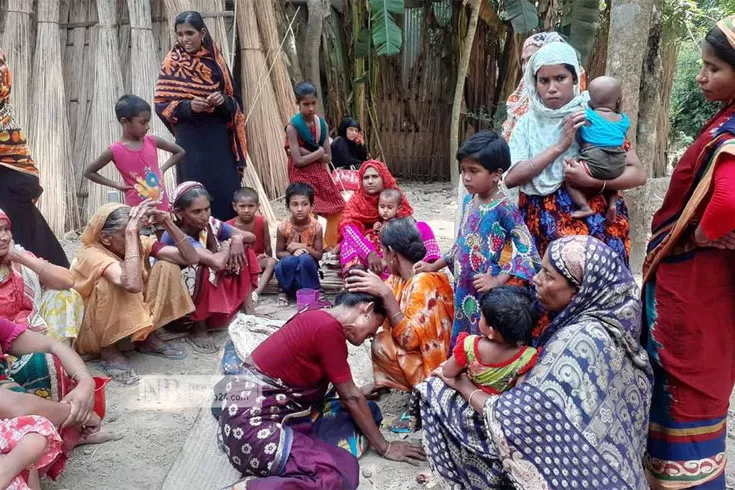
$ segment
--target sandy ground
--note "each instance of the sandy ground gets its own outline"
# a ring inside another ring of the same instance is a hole
[[[218,368],[220,355],[204,355],[195,353],[179,340],[174,340],[190,352],[189,357],[181,361],[171,361],[134,353],[128,354],[138,373],[150,381],[132,386],[124,386],[114,382],[108,385],[105,429],[123,435],[123,439],[98,446],[81,447],[75,450],[61,479],[56,482],[43,482],[43,489],[89,490],[101,488],[118,489],[138,488],[147,489],[159,489],[182,447],[202,404],[212,392],[204,388]],[[442,250],[447,250],[453,242],[453,223],[456,207],[454,191],[449,184],[441,183],[426,184],[404,183],[403,187],[417,219],[427,221],[435,232]],[[416,484],[416,473],[429,470],[425,465],[418,468],[405,464],[386,461],[370,450],[361,460],[361,489],[418,489],[427,487]],[[156,376],[193,380],[188,389],[189,397],[173,401],[156,399],[150,390]],[[276,308],[274,298],[264,297],[258,308],[258,313],[277,319],[287,319],[295,308]],[[406,398],[399,395],[392,395],[380,401],[387,422],[401,412]],[[366,355],[351,357],[357,383],[366,381],[370,372],[369,360]],[[731,461],[727,488],[735,488],[735,456],[728,454]],[[79,244],[72,239],[65,242],[66,251],[72,256]],[[728,435],[729,447],[735,438],[735,426],[730,419]],[[216,337],[221,346],[227,339],[227,334],[221,331]],[[280,201],[275,206],[278,213],[286,212]],[[421,439],[419,433],[411,436],[412,441]],[[731,410],[728,419],[735,417],[735,411]],[[385,432],[387,437],[395,439],[395,435]]]

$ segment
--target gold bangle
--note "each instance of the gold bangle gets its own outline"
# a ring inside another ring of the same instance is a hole
[[[472,398],[478,393],[482,392],[482,390],[480,389],[475,389],[470,395],[468,399],[468,403],[472,408]]]
[[[600,194],[604,193],[606,186],[606,182],[608,181],[604,180],[603,181],[603,185],[600,191]]]
[[[132,259],[140,258],[140,255],[135,255],[136,254],[132,255],[127,255],[125,256],[125,260]]]
[[[185,236],[183,238],[176,242],[175,241],[175,246],[177,246],[187,240],[187,238],[189,237]]]

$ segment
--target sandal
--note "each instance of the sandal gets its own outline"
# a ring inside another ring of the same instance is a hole
[[[168,343],[164,343],[157,349],[150,349],[146,347],[136,346],[136,351],[142,354],[172,360],[184,360],[188,355],[186,351],[180,350],[175,348]]]
[[[212,338],[210,336],[209,339],[211,342],[212,347],[206,347],[199,344],[194,339],[191,335],[184,339],[192,348],[194,350],[199,353],[206,354],[211,354],[218,353],[219,349]]]
[[[99,361],[97,364],[99,368],[103,371],[112,379],[124,385],[130,385],[138,382],[140,378],[131,367],[124,365],[107,362],[103,361]]]
[[[389,429],[392,432],[402,434],[411,433],[417,431],[417,418],[408,414],[408,412],[404,412],[398,419],[394,420]]]

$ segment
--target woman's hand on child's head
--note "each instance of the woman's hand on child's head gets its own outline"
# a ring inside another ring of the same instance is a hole
[[[480,293],[485,293],[498,286],[497,281],[495,277],[489,272],[488,273],[476,274],[473,278],[473,285],[476,291]]]
[[[578,160],[570,158],[564,158],[564,176],[567,183],[573,187],[578,188],[592,188],[597,186],[597,180],[591,177],[584,168],[584,167]]]

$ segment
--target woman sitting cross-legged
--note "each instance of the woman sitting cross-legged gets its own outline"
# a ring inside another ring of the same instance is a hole
[[[29,488],[20,484],[19,478],[27,485],[37,489],[38,474],[56,479],[63,470],[70,452],[76,445],[106,442],[116,437],[111,434],[104,434],[99,431],[105,408],[102,397],[95,397],[96,386],[103,390],[106,379],[93,379],[82,360],[69,346],[28,329],[27,325],[17,324],[0,317],[0,488]],[[10,364],[5,355],[16,356],[15,360]],[[18,470],[25,470],[31,465],[30,472],[25,474]],[[9,481],[19,484],[14,487]]]
[[[224,379],[219,386],[225,394],[220,417],[220,435],[230,462],[245,475],[261,478],[247,483],[248,490],[285,488],[341,490],[358,488],[359,468],[357,458],[371,445],[384,457],[391,460],[411,462],[425,458],[420,446],[405,442],[387,442],[375,422],[382,419],[376,405],[368,403],[359,388],[354,384],[348,358],[347,342],[357,346],[374,335],[387,314],[381,298],[363,294],[344,292],[337,296],[333,309],[300,312],[257,347],[232,376]],[[337,390],[339,401],[328,400],[327,393],[330,382]]]
[[[75,289],[82,295],[85,307],[84,320],[75,347],[80,354],[87,356],[101,356],[101,367],[115,379],[124,383],[135,382],[138,378],[127,359],[119,350],[118,342],[130,338],[139,352],[174,359],[184,359],[185,353],[161,341],[157,335],[151,335],[155,330],[193,311],[194,305],[181,279],[179,265],[193,264],[198,261],[197,253],[172,221],[169,214],[153,208],[149,201],[140,206],[132,208],[122,204],[112,203],[104,205],[93,215],[81,237],[82,247],[72,265]],[[150,223],[160,225],[174,238],[176,247],[166,246],[154,237],[140,236],[141,229]],[[150,256],[159,260],[151,267]]]
[[[257,257],[252,248],[244,245],[255,243],[255,235],[232,227],[211,216],[211,197],[203,185],[197,182],[184,182],[177,187],[173,196],[173,207],[179,225],[185,234],[182,239],[165,231],[161,239],[164,244],[173,245],[184,241],[193,246],[199,260],[182,269],[182,276],[195,305],[195,310],[189,319],[194,322],[189,340],[195,350],[205,353],[212,353],[218,350],[207,329],[226,326],[243,305],[247,306],[246,311],[251,312],[251,293],[257,286],[260,269]]]
[[[70,342],[77,337],[83,316],[83,303],[79,294],[72,288],[73,284],[72,274],[68,269],[54,264],[38,257],[14,243],[10,218],[4,211],[0,209],[0,317],[28,327],[32,330],[46,335],[61,342]]]
[[[465,372],[451,379],[438,369],[435,376],[415,388],[420,394],[427,455],[433,472],[443,479],[446,487],[470,489],[547,488],[648,489],[642,463],[645,448],[653,376],[648,357],[638,340],[641,328],[641,300],[636,282],[617,252],[593,237],[569,236],[551,242],[544,256],[542,269],[534,279],[538,299],[543,307],[554,314],[552,322],[536,342],[541,351],[538,359],[521,384],[493,397],[472,383]]]

